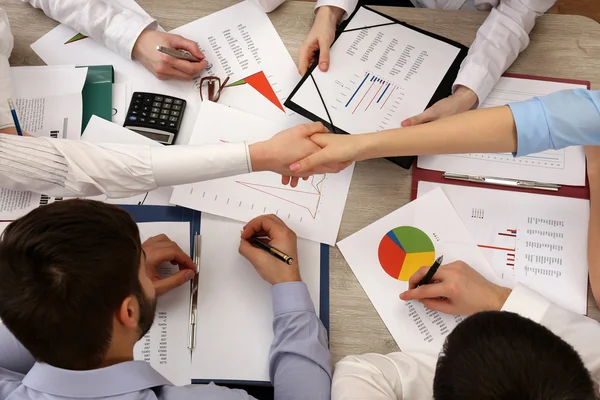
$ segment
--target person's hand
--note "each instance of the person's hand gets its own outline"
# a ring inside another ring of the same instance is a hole
[[[11,126],[6,128],[0,129],[0,133],[8,134],[19,135],[15,126]],[[30,134],[24,131],[22,131],[23,136],[31,136]]]
[[[490,282],[464,262],[457,261],[452,263],[441,266],[432,279],[432,283],[416,287],[417,283],[425,276],[430,267],[422,267],[409,279],[409,289],[400,295],[401,300],[419,300],[428,308],[449,314],[470,315],[483,311],[500,310],[511,292],[511,290],[494,284]]]
[[[154,74],[157,78],[162,80],[172,78],[184,80],[190,80],[196,77],[205,69],[208,64],[203,53],[200,50],[196,42],[186,39],[181,36],[158,31],[150,29],[145,29],[138,38],[134,46],[132,53],[133,57],[141,62],[144,67]],[[191,62],[186,60],[182,60],[160,52],[156,48],[160,45],[179,50],[185,50],[202,61],[200,62]]]
[[[420,114],[402,121],[401,125],[404,127],[416,125],[433,121],[470,110],[478,101],[477,95],[470,89],[464,86],[459,86],[455,92],[452,95],[437,102]]]
[[[587,166],[587,172],[590,184],[595,183],[600,179],[600,146],[584,146],[585,150]]]
[[[179,246],[165,235],[161,234],[150,238],[142,244],[142,248],[145,253],[145,259],[146,273],[152,282],[154,286],[157,296],[164,294],[175,288],[180,286],[194,278],[196,267],[191,258],[181,250]],[[171,276],[161,279],[156,266],[167,261],[174,265],[178,265],[179,271]]]
[[[284,282],[288,282],[301,281],[298,263],[297,242],[296,234],[286,226],[284,222],[275,215],[264,215],[251,220],[244,228],[241,237],[241,241],[239,249],[240,254],[250,261],[263,279],[273,285]],[[270,245],[285,253],[294,259],[293,265],[289,265],[274,257],[264,250],[256,247],[251,244],[250,239],[254,236],[260,237],[263,236],[270,238]]]
[[[291,173],[299,175],[309,174],[335,173],[347,168],[353,161],[358,161],[363,141],[363,135],[314,134],[310,139],[318,146],[320,150],[300,159],[288,166]]]
[[[312,154],[322,149],[311,139],[311,135],[328,132],[322,123],[318,122],[313,123],[304,124],[288,129],[277,134],[267,141],[256,143],[249,146],[252,169],[255,171],[270,171],[278,173],[283,176],[282,183],[296,185],[299,177],[306,177],[311,174],[294,174],[289,168],[291,164]],[[322,166],[323,173],[328,172],[337,172],[343,166],[333,163]]]
[[[335,32],[337,24],[344,12],[342,8],[331,6],[320,6],[317,11],[314,23],[305,41],[299,50],[299,72],[302,76],[306,73],[310,65],[314,62],[316,53],[319,52],[319,69],[324,72],[328,70],[330,61],[329,52],[332,44],[335,38]]]

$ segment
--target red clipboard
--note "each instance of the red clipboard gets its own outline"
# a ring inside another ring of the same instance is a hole
[[[419,168],[416,161],[413,166],[411,193],[411,200],[415,200],[417,196],[418,186],[418,181],[423,181],[472,187],[530,193],[546,195],[586,199],[590,198],[589,182],[586,175],[586,181],[585,186],[575,186],[561,185],[557,191],[551,191],[531,189],[527,189],[478,183],[444,178],[444,172]],[[585,85],[589,91],[591,85],[589,81],[554,78],[515,74],[507,74],[502,75],[505,77],[517,78],[534,80]]]

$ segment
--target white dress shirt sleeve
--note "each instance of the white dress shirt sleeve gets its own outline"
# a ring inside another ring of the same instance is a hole
[[[4,10],[0,8],[0,129],[6,128],[14,125],[8,104],[7,99],[12,97],[11,75],[9,63],[9,58],[13,48],[14,42],[7,16]]]
[[[317,0],[315,8],[316,11],[319,7],[326,6],[334,6],[343,9],[345,12],[341,20],[342,21],[348,18],[354,11],[358,4],[358,0]]]
[[[162,147],[109,144],[95,144],[87,142],[0,134],[0,188],[34,191],[53,196],[91,196],[103,194],[113,198],[126,197],[146,192],[161,186],[170,186],[191,183],[251,172],[251,167],[248,146],[244,143],[238,143],[198,146],[168,146]]]
[[[470,48],[468,55],[463,62],[457,78],[454,83],[454,90],[459,85],[466,86],[476,93],[480,104],[484,101],[501,76],[517,57],[529,44],[529,34],[534,26],[536,18],[552,7],[556,0],[500,0],[498,6],[491,11],[488,17],[478,31],[475,40]]]
[[[86,35],[103,44],[108,48],[125,58],[131,59],[132,50],[138,37],[144,29],[150,26],[154,29],[157,25],[153,18],[139,14],[119,5],[118,2],[111,2],[100,0],[21,0],[43,10],[45,14],[53,19],[74,29]]]

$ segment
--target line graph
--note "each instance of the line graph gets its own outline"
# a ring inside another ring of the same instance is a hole
[[[235,183],[250,189],[267,195],[294,205],[306,210],[314,221],[316,218],[323,195],[323,183],[326,179],[326,175],[318,175],[310,177],[310,182],[309,191],[304,188],[293,188],[281,185],[277,186],[237,180],[236,179]]]

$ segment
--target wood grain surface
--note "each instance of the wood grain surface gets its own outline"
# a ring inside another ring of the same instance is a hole
[[[545,15],[540,17],[531,35],[531,43],[508,72],[572,79],[590,80],[594,89],[600,89],[600,25],[589,18],[564,15]],[[330,333],[333,362],[346,355],[370,352],[387,353],[399,349],[337,248],[331,250],[331,329]],[[385,160],[371,160],[357,164],[352,182],[339,237],[342,239],[407,203],[410,197],[411,173]],[[486,13],[476,12],[380,7],[375,7],[383,12],[421,28],[451,38],[468,46],[472,43],[477,29],[486,17]],[[0,0],[0,6],[7,11],[15,38],[15,46],[10,62],[14,65],[43,65],[41,61],[28,46],[56,25],[39,10],[35,10],[17,0]],[[238,2],[230,0],[139,0],[141,4],[167,31]],[[271,14],[270,18],[295,61],[298,49],[310,28],[313,18],[313,3],[290,1]],[[590,316],[600,321],[600,313],[590,293]],[[394,296],[391,301],[398,301]]]

